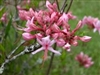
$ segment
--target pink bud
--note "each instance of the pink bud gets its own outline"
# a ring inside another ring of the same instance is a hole
[[[62,39],[57,39],[56,42],[58,46],[64,46],[65,45],[65,41]]]
[[[65,44],[63,48],[67,50],[68,52],[71,51],[70,47],[72,46],[68,43],[66,44]]]
[[[23,33],[22,35],[25,40],[30,40],[35,38],[35,35],[33,35],[29,33]]]
[[[82,21],[79,21],[76,27],[72,32],[72,35],[74,33],[82,27]]]
[[[91,38],[90,36],[82,36],[84,37],[79,37],[80,40],[84,42],[88,42],[92,39]]]
[[[51,34],[51,30],[49,29],[46,30],[46,35],[50,35]]]

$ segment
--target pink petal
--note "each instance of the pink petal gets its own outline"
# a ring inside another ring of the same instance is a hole
[[[50,46],[49,50],[54,53],[60,55],[62,54],[60,52],[55,50],[51,47]]]
[[[43,50],[45,48],[42,47],[32,52],[33,55]]]

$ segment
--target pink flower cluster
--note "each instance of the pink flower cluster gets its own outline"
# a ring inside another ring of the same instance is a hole
[[[67,50],[68,51],[72,50],[71,49],[71,46],[77,46],[78,44],[78,40],[81,40],[82,42],[86,42],[90,41],[91,37],[89,36],[81,36],[75,35],[76,32],[86,24],[91,25],[91,27],[94,23],[94,26],[92,26],[96,29],[94,30],[99,30],[98,28],[99,20],[98,22],[94,22],[98,20],[90,17],[84,17],[82,21],[80,20],[77,25],[76,28],[75,27],[72,31],[70,28],[69,20],[73,20],[76,19],[76,16],[72,15],[72,13],[71,12],[65,13],[61,13],[57,10],[57,6],[56,3],[51,4],[48,0],[46,2],[46,8],[47,6],[48,10],[39,10],[35,11],[31,8],[30,7],[29,11],[24,10],[21,8],[19,8],[19,15],[20,19],[27,21],[26,26],[26,27],[22,29],[25,32],[22,35],[24,39],[28,41],[29,40],[31,40],[36,39],[37,41],[42,47],[31,53],[34,54],[35,54],[43,50],[45,51],[44,54],[44,59],[46,59],[48,50],[52,52],[60,55],[60,52],[56,50],[55,50],[52,48],[53,44],[57,44],[58,47],[61,47]],[[78,58],[77,59],[78,61]],[[83,63],[83,60],[82,61]]]
[[[93,65],[94,62],[92,60],[91,62],[92,58],[90,57],[87,56],[89,55],[86,55],[82,52],[75,57],[75,58],[80,64],[81,65],[87,68],[88,68],[92,65]]]
[[[75,32],[81,28],[82,26],[82,21],[79,21],[75,29],[71,30],[70,28],[70,24],[69,26],[68,21],[72,19],[76,19],[76,16],[72,15],[72,13],[71,12],[67,13],[61,13],[57,11],[57,7],[56,3],[52,4],[48,1],[46,2],[46,6],[48,9],[48,11],[41,10],[37,11],[35,11],[31,8],[30,7],[29,11],[23,10],[19,10],[19,17],[23,20],[27,20],[26,27],[27,28],[23,28],[24,31],[26,31],[22,34],[24,39],[27,40],[37,39],[36,38],[36,37],[39,33],[41,36],[41,37],[50,36],[50,38],[55,39],[56,42],[58,46],[60,46],[68,50],[69,51],[70,51],[70,47],[71,45],[76,46],[78,45],[78,42],[76,41],[80,40],[84,42],[86,42],[90,41],[91,37],[87,36],[82,36],[82,37],[75,35]]]

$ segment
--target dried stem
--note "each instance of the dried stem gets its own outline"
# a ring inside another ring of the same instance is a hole
[[[22,46],[25,42],[26,41],[22,41],[20,45],[19,45],[9,54],[7,58],[9,59],[16,51],[17,49],[18,51],[18,48]]]

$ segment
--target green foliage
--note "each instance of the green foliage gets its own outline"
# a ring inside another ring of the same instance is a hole
[[[77,47],[73,47],[71,48],[72,50],[71,52],[67,52],[64,50],[62,51],[62,55],[60,56],[56,56],[56,54],[53,63],[53,65],[51,69],[50,75],[100,75],[100,41],[100,36],[97,31],[95,34],[92,30],[87,30],[87,27],[85,27],[77,33],[78,35],[82,36],[86,34],[92,36],[92,40],[88,43],[83,43],[79,42],[79,45]],[[45,75],[46,72],[50,61],[51,54],[49,54],[48,59],[49,60],[45,61],[43,67],[41,62],[43,54],[44,53],[39,53],[33,56],[29,55],[31,54],[26,54],[22,56],[21,56],[15,60],[6,65],[5,64],[5,69],[3,74],[1,75]],[[6,26],[5,27],[5,31],[3,33],[5,34],[3,40],[0,44],[0,64],[4,61],[5,57],[14,49],[17,47],[22,39],[21,36],[20,31],[16,31],[12,24],[12,18],[15,16],[12,11],[12,16],[9,20]],[[74,14],[79,17],[78,18],[78,19],[82,19],[86,14],[86,16],[90,15],[94,17],[98,17],[100,20],[100,1],[98,0],[74,0],[73,4],[70,10]],[[93,66],[87,69],[82,67],[83,66],[78,65],[78,61],[77,63],[74,59],[77,54],[81,52],[79,51],[82,51],[87,54],[93,58],[94,64]],[[38,8],[38,6],[41,0],[31,0],[31,4],[29,5],[24,6],[28,9],[32,6],[34,8]],[[3,8],[0,8],[0,18],[6,10],[5,11],[5,7],[1,7]],[[20,27],[21,26],[26,27],[24,26],[26,22],[24,21],[20,21],[20,19],[18,23]],[[72,29],[76,27],[77,22],[70,21],[71,26],[72,24]],[[23,46],[18,49],[18,51],[13,55],[15,55],[23,50],[25,46]],[[0,22],[0,29],[3,28],[3,27]],[[3,5],[3,0],[0,0],[0,4],[2,3]],[[63,0],[59,0],[61,4],[62,2],[63,4]],[[3,37],[4,36],[0,34],[0,36],[1,36]],[[10,13],[7,10],[8,14]],[[1,33],[1,29],[0,31]]]
[[[1,51],[5,51],[5,49],[1,43],[0,45],[0,49]]]
[[[1,18],[5,11],[5,7],[1,7],[3,8],[0,8],[0,18]]]
[[[6,39],[7,36],[9,36],[10,27],[12,22],[12,18],[11,17],[7,25],[5,30],[5,34],[4,38]]]

